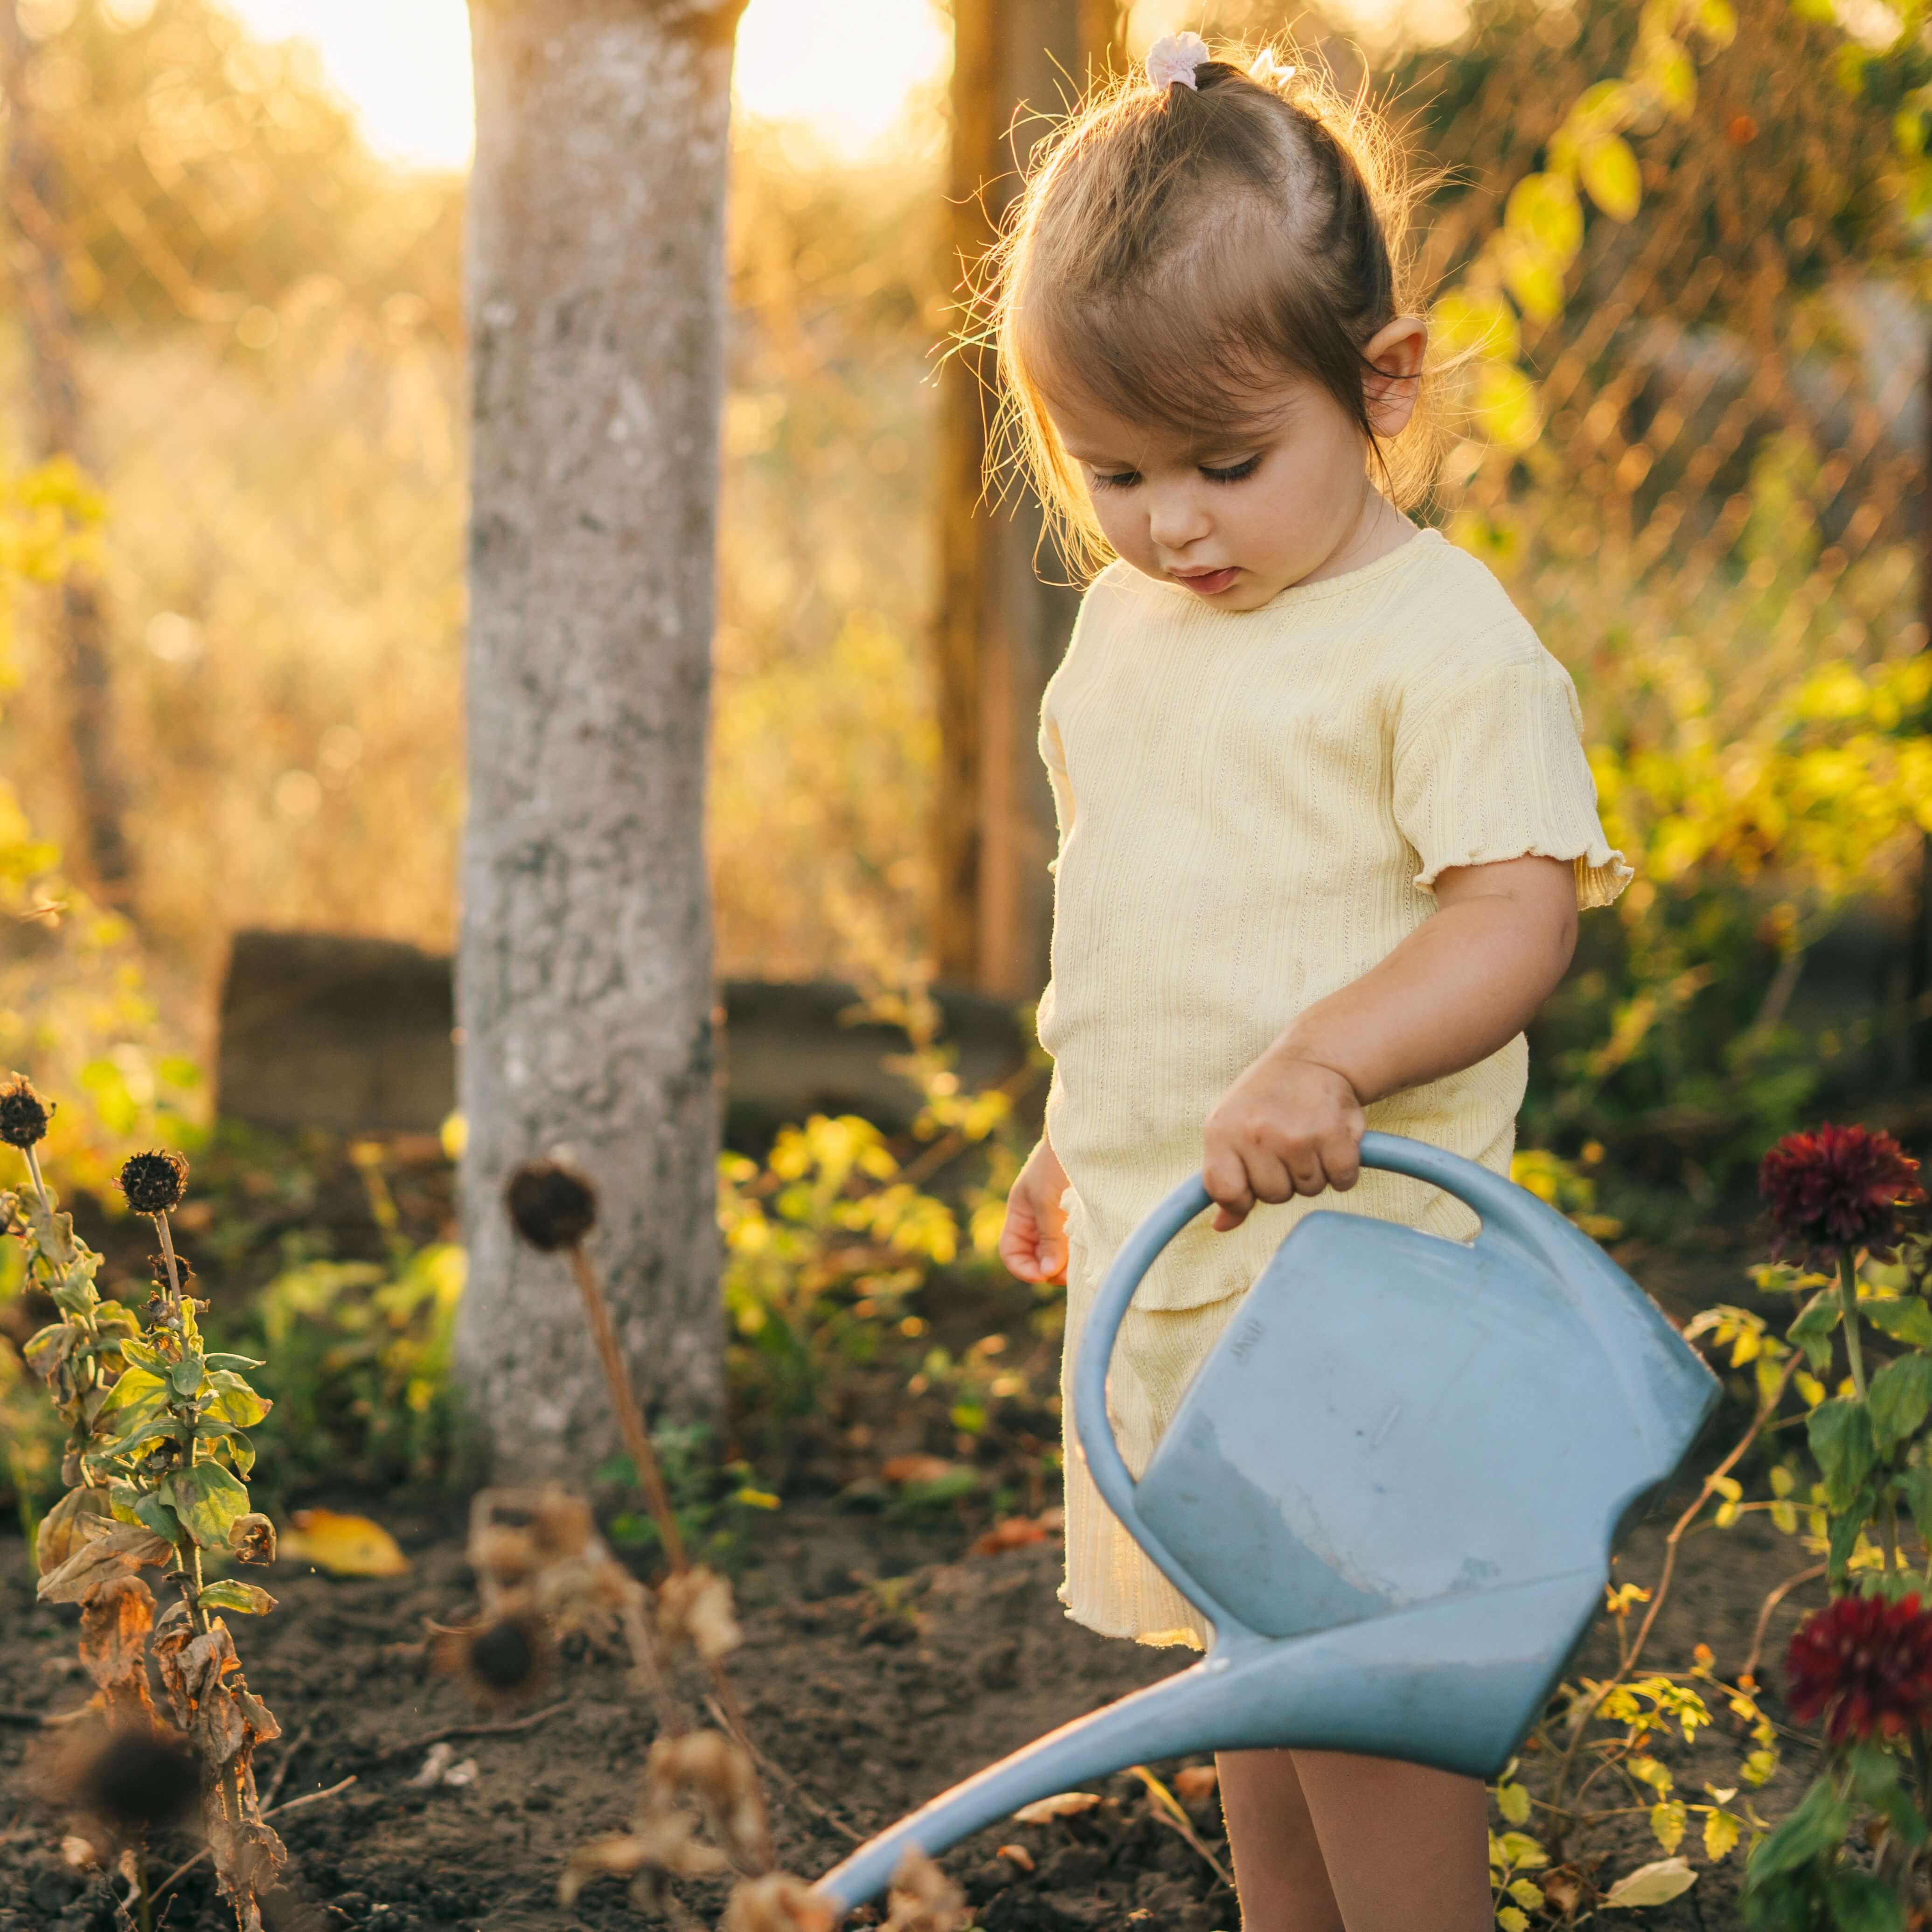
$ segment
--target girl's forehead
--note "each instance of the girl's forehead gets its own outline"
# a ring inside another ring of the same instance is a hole
[[[1045,398],[1046,409],[1067,453],[1076,460],[1130,460],[1141,466],[1164,461],[1184,464],[1277,432],[1292,412],[1301,382],[1284,378],[1279,392],[1250,411],[1220,416],[1185,428],[1125,415],[1083,398]]]

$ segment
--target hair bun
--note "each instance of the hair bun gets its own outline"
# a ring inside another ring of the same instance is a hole
[[[1163,92],[1176,83],[1198,90],[1197,69],[1212,60],[1211,51],[1200,35],[1192,32],[1166,36],[1154,43],[1146,56],[1145,68],[1149,82]]]

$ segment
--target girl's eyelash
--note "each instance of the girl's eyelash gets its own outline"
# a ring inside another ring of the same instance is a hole
[[[1238,464],[1224,468],[1202,467],[1202,473],[1211,481],[1219,483],[1230,484],[1239,482],[1253,474],[1262,460],[1258,454]]]
[[[1096,471],[1093,474],[1093,480],[1098,486],[1110,488],[1129,488],[1140,480],[1138,472],[1131,471],[1114,473]]]

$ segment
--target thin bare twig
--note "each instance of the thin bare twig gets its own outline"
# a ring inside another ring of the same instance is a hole
[[[436,1743],[456,1738],[508,1733],[528,1730],[568,1707],[573,1700],[567,1698],[517,1720],[491,1723],[462,1724],[446,1727],[398,1744],[386,1748],[376,1754],[373,1761],[380,1764],[408,1756]]]
[[[296,1755],[311,1736],[312,1726],[305,1724],[284,1748],[266,1790],[258,1801],[264,1808],[272,1805],[278,1793]]]
[[[820,1801],[817,1800],[788,1769],[754,1744],[747,1746],[756,1762],[778,1781],[796,1801],[823,1822],[854,1844],[864,1842],[865,1835]],[[713,1718],[722,1726],[725,1725],[724,1714],[714,1700],[706,1698],[706,1706]]]
[[[1127,1767],[1130,1773],[1142,1780],[1154,1802],[1154,1815],[1162,1822],[1178,1832],[1210,1866],[1220,1882],[1232,1892],[1234,1881],[1219,1859],[1195,1831],[1179,1802],[1166,1785],[1144,1766],[1137,1764]]]
[[[1766,1596],[1757,1618],[1750,1650],[1739,1676],[1754,1680],[1770,1618],[1780,1603],[1792,1591],[1826,1576],[1828,1565],[1820,1563],[1806,1568],[1784,1581]]]

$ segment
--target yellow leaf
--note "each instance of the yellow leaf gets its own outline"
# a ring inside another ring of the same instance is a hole
[[[1529,1794],[1523,1785],[1514,1782],[1500,1784],[1496,1786],[1496,1793],[1498,1811],[1507,1822],[1517,1826],[1528,1822],[1531,1808]]]
[[[1521,336],[1516,316],[1501,294],[1492,290],[1476,290],[1462,286],[1450,290],[1431,309],[1430,320],[1436,339],[1446,354],[1456,358],[1467,355],[1513,362],[1521,352]]]
[[[1687,52],[1676,41],[1667,39],[1659,41],[1651,50],[1645,64],[1643,78],[1648,81],[1666,110],[1680,120],[1688,117],[1696,106],[1697,88],[1694,68]]]
[[[1741,1822],[1734,1814],[1714,1808],[1707,1816],[1704,1833],[1704,1844],[1707,1857],[1714,1862],[1723,1859],[1738,1843]]]
[[[1648,1816],[1653,1834],[1666,1852],[1674,1852],[1683,1838],[1687,1820],[1684,1805],[1680,1801],[1666,1801],[1652,1806]]]
[[[1565,178],[1547,172],[1524,176],[1511,190],[1505,206],[1504,226],[1515,234],[1531,238],[1561,264],[1566,265],[1580,247],[1583,232],[1582,212],[1574,188]]]
[[[1641,176],[1636,158],[1627,142],[1613,133],[1594,139],[1582,146],[1579,158],[1580,172],[1585,188],[1604,214],[1619,222],[1628,222],[1638,213],[1642,201]]]
[[[1696,30],[1714,50],[1720,50],[1729,46],[1735,37],[1737,26],[1736,14],[1729,0],[1698,0],[1694,16]]]
[[[1479,426],[1492,442],[1509,451],[1519,452],[1532,446],[1540,434],[1541,422],[1535,387],[1514,364],[1491,362],[1481,366],[1475,386],[1473,410]]]
[[[390,1534],[369,1518],[320,1509],[296,1510],[278,1538],[280,1555],[307,1562],[332,1575],[358,1576],[384,1576],[404,1574],[411,1565]]]
[[[1632,1757],[1627,1761],[1625,1768],[1634,1778],[1650,1786],[1660,1795],[1669,1793],[1675,1783],[1672,1774],[1665,1766],[1653,1758],[1640,1756]]]
[[[1495,246],[1497,262],[1507,290],[1525,314],[1537,322],[1548,322],[1562,313],[1564,298],[1562,272],[1566,263],[1529,235],[1504,232],[1498,236]]]
[[[1526,1910],[1534,1910],[1541,1908],[1544,1903],[1544,1895],[1540,1888],[1526,1879],[1519,1879],[1512,1882],[1508,1888],[1511,1898]]]
[[[1745,1783],[1755,1788],[1764,1785],[1775,1772],[1778,1765],[1778,1756],[1774,1750],[1767,1747],[1755,1750],[1746,1757],[1741,1767],[1741,1774]]]
[[[1696,1882],[1696,1875],[1682,1857],[1673,1857],[1642,1866],[1613,1885],[1602,1903],[1608,1908],[1639,1909],[1664,1904],[1680,1895]]]
[[[1547,1864],[1549,1856],[1538,1841],[1526,1834],[1513,1832],[1503,1834],[1498,1844],[1508,1866],[1513,1869],[1535,1869]]]
[[[1024,1806],[1010,1814],[1015,1821],[1024,1824],[1040,1824],[1086,1811],[1102,1802],[1099,1795],[1084,1792],[1072,1791],[1052,1795]]]
[[[1496,1922],[1504,1932],[1528,1932],[1530,1922],[1522,1911],[1514,1905],[1502,1906],[1497,1912]]]

